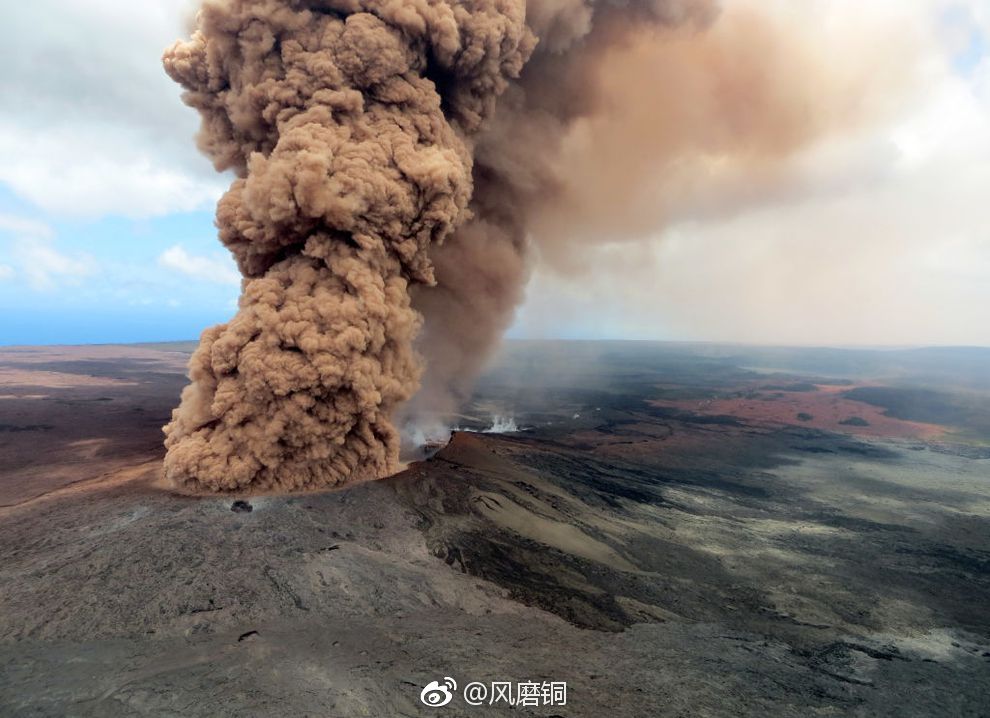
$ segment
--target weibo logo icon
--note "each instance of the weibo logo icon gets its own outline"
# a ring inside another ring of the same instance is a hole
[[[432,707],[441,707],[446,705],[452,700],[453,696],[452,691],[456,691],[457,687],[456,681],[452,678],[445,676],[443,684],[437,681],[433,681],[426,685],[421,693],[420,698],[421,702],[426,705]]]

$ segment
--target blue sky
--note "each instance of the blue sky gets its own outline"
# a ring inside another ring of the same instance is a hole
[[[798,11],[785,0],[757,3],[791,22],[797,11],[803,30],[830,64],[838,56],[854,70],[869,74],[875,68],[868,28],[883,28],[892,37],[911,40],[911,61],[918,69],[903,100],[874,124],[816,146],[794,161],[793,186],[781,196],[733,212],[693,218],[661,228],[635,245],[601,243],[588,251],[575,271],[563,276],[538,265],[511,335],[523,337],[646,338],[794,343],[990,344],[990,215],[985,198],[990,181],[990,8],[984,0],[879,0],[866,6],[853,0],[810,1]],[[234,313],[239,284],[232,260],[215,238],[212,207],[231,178],[218,175],[193,146],[198,117],[180,102],[178,90],[160,68],[161,49],[184,34],[194,0],[37,0],[31,3],[7,3],[0,13],[7,39],[0,47],[0,191],[0,344],[90,343],[189,339]],[[815,12],[833,13],[828,24],[809,21]]]
[[[0,80],[0,224],[0,344],[89,343],[191,339],[207,326],[230,318],[236,306],[239,284],[234,264],[216,239],[212,208],[229,179],[218,175],[193,146],[197,117],[180,103],[178,91],[160,68],[161,50],[182,35],[192,3],[178,0],[127,3],[110,0],[44,0],[24,6],[8,4],[0,13],[8,39],[0,49],[0,59],[9,69]]]
[[[137,219],[112,214],[88,218],[57,217],[47,213],[18,198],[7,187],[0,187],[0,214],[21,220],[17,226],[0,226],[0,271],[8,275],[0,283],[0,335],[4,343],[20,344],[161,341],[195,338],[203,327],[228,319],[235,309],[239,283],[234,265],[216,239],[212,212],[208,209]]]

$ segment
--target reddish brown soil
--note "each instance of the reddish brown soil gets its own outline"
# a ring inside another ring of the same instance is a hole
[[[804,392],[763,390],[758,387],[744,387],[738,392],[744,396],[710,399],[701,401],[683,400],[674,401],[654,400],[649,402],[655,406],[676,409],[704,415],[722,415],[734,417],[754,426],[799,425],[824,430],[861,436],[931,440],[944,436],[949,429],[939,425],[901,420],[885,415],[882,408],[845,398],[842,393],[866,384],[848,385],[818,384],[817,390]],[[841,423],[855,417],[863,420],[869,425],[861,426]],[[797,418],[800,413],[812,417],[804,420]]]
[[[106,484],[132,474],[136,466],[145,474],[149,465],[163,455],[161,427],[167,422],[185,381],[184,368],[188,354],[135,347],[88,346],[78,347],[7,348],[0,350],[0,508],[16,506],[67,488]]]

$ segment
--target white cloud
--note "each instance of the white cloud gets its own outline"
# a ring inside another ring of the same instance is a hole
[[[137,218],[167,215],[172,212],[212,207],[222,190],[222,178],[202,177],[155,156],[150,147],[142,147],[140,136],[108,144],[102,130],[84,126],[70,130],[60,128],[49,131],[43,139],[38,132],[0,123],[0,154],[5,160],[0,166],[0,181],[8,185],[15,193],[49,213],[86,218],[115,215]]]
[[[16,194],[48,212],[78,217],[96,217],[111,214],[140,218],[211,206],[227,182],[215,173],[207,159],[199,155],[192,140],[199,122],[196,113],[180,103],[178,87],[165,75],[160,58],[164,48],[188,33],[183,22],[195,3],[191,0],[143,0],[137,4],[106,0],[39,0],[31,3],[15,3],[4,10],[5,41],[0,46],[0,63],[6,70],[0,77],[0,155],[0,180]]]
[[[70,255],[58,251],[45,241],[41,240],[33,244],[18,248],[17,253],[21,270],[26,277],[30,286],[37,290],[50,290],[56,288],[61,280],[74,284],[84,277],[94,274],[96,270],[96,263],[89,255],[80,254]]]
[[[43,222],[37,220],[6,214],[0,214],[0,232],[8,233],[18,237],[51,239],[54,235],[52,228]]]
[[[13,277],[15,273],[14,269],[10,266],[5,264],[0,264],[0,280],[5,280],[9,279]]]
[[[12,235],[11,258],[19,271],[8,265],[2,265],[7,271],[0,270],[0,277],[9,278],[18,274],[24,276],[29,286],[36,290],[50,290],[55,288],[61,280],[75,285],[81,278],[94,274],[97,267],[95,260],[89,255],[81,253],[68,254],[59,251],[53,246],[54,232],[50,226],[37,220],[6,214],[0,214],[0,233]]]
[[[198,280],[222,284],[238,285],[240,281],[241,276],[236,269],[232,260],[228,257],[218,256],[206,257],[189,254],[182,246],[175,245],[163,252],[158,259],[158,263],[163,267],[174,270]]]

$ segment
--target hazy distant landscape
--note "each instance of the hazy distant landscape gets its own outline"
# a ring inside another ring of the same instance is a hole
[[[182,388],[189,344],[0,349],[0,538],[7,556],[0,573],[0,712],[12,715],[427,715],[418,694],[429,681],[449,674],[461,680],[567,680],[570,716],[621,715],[981,715],[990,695],[990,350],[829,350],[623,342],[510,342],[479,384],[447,447],[391,478],[330,492],[248,498],[252,511],[231,511],[233,497],[185,498],[161,484],[161,428]],[[444,715],[505,715],[502,708],[446,706]],[[516,715],[555,715],[550,709],[516,707]],[[484,434],[499,418],[515,432]]]

